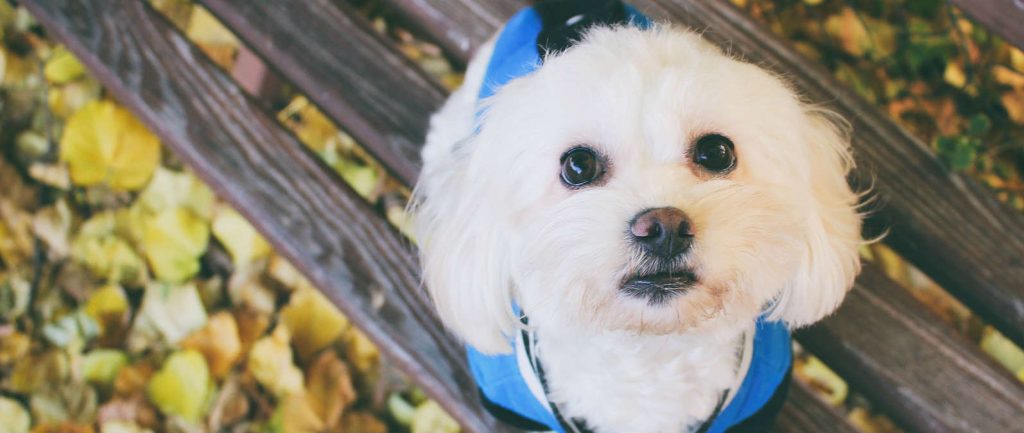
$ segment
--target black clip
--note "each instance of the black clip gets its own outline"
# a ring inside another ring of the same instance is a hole
[[[542,29],[536,40],[538,52],[542,59],[546,53],[560,52],[568,48],[580,40],[582,33],[591,26],[598,25],[606,25],[627,24],[628,20],[625,7],[622,1],[616,0],[550,0],[538,4],[534,7],[542,19]]]

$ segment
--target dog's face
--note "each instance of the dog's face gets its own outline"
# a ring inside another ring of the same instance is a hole
[[[781,80],[754,66],[730,58],[692,33],[666,28],[647,29],[594,29],[580,44],[549,58],[535,73],[509,82],[489,101],[477,134],[443,157],[427,160],[417,211],[426,283],[445,322],[477,348],[489,353],[507,350],[506,337],[518,323],[511,310],[514,301],[528,314],[532,325],[632,331],[653,334],[692,332],[751,323],[762,311],[796,326],[819,320],[837,307],[859,269],[860,218],[855,209],[857,198],[844,181],[850,165],[847,140],[824,116],[805,106]]]

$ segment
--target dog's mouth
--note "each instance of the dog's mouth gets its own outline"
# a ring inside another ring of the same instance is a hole
[[[697,275],[688,269],[681,270],[661,271],[649,274],[636,274],[626,279],[620,287],[621,292],[630,297],[646,299],[649,305],[654,306],[663,304],[674,297],[686,293],[697,281]]]

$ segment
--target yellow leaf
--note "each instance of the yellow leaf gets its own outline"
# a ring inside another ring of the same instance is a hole
[[[294,293],[287,306],[283,308],[280,315],[282,324],[287,327],[292,336],[292,342],[301,359],[306,359],[311,355],[335,341],[340,337],[348,325],[348,321],[332,303],[318,291],[313,289],[303,289]]]
[[[91,383],[106,385],[111,385],[116,377],[120,369],[126,365],[128,361],[127,355],[123,351],[108,349],[96,349],[86,354],[82,359],[82,377],[87,381]]]
[[[269,245],[262,237],[242,216],[232,209],[226,207],[218,211],[212,223],[212,232],[219,242],[224,245],[232,257],[233,262],[236,267],[241,267],[255,260],[268,256],[271,250]]]
[[[984,329],[980,345],[982,349],[1010,371],[1015,372],[1024,368],[1024,351],[992,327],[988,326]]]
[[[85,265],[94,275],[105,278],[109,282],[140,282],[145,275],[144,264],[132,247],[123,239],[115,234],[117,230],[117,215],[113,212],[107,211],[96,214],[88,220],[79,228],[78,233],[71,245],[71,255],[77,261]]]
[[[166,414],[170,414],[179,416],[187,421],[194,422],[199,420],[206,405],[211,385],[209,373],[205,360],[201,354],[192,350],[185,350],[171,355],[166,361],[162,369],[153,376],[147,388],[147,396],[159,410]]]
[[[19,433],[28,432],[31,424],[31,419],[27,410],[16,401],[5,397],[0,397],[0,433]]]
[[[303,373],[294,365],[292,359],[293,355],[289,343],[289,336],[287,328],[278,326],[271,335],[260,339],[255,342],[248,357],[248,370],[258,382],[279,398],[290,394],[304,392]]]
[[[1010,61],[1011,67],[1019,72],[1024,73],[1024,51],[1016,48],[1010,48]]]
[[[819,391],[819,396],[828,403],[834,406],[838,406],[844,402],[848,394],[848,387],[847,383],[818,359],[819,358],[810,357],[806,360],[798,360],[794,365],[793,372],[799,379],[807,383],[811,384],[811,388]]]
[[[133,211],[141,213],[158,213],[171,208],[180,207],[187,209],[202,219],[209,219],[213,212],[215,197],[209,188],[189,172],[180,172],[158,167],[154,173],[152,179],[133,206]]]
[[[128,312],[129,306],[128,300],[122,288],[116,284],[108,284],[91,294],[84,307],[84,311],[98,323],[102,334],[107,334],[111,329],[116,329],[123,323]]]
[[[288,289],[294,291],[302,289],[313,289],[313,287],[305,277],[300,274],[294,266],[285,259],[278,255],[273,255],[270,260],[267,269],[269,276]]]
[[[833,15],[826,19],[825,26],[825,30],[831,37],[839,42],[842,49],[852,55],[859,57],[863,55],[871,46],[872,42],[867,30],[853,9],[849,7],[844,7],[842,11],[837,15]]]
[[[233,62],[234,55],[239,45],[237,38],[203,7],[193,7],[186,31],[187,36],[220,66],[229,68]]]
[[[204,327],[189,336],[181,342],[181,348],[197,350],[203,354],[210,368],[212,375],[216,378],[223,378],[232,368],[241,355],[241,343],[239,337],[237,325],[233,316],[228,312],[222,311],[211,316]]]
[[[376,368],[380,360],[380,352],[370,339],[364,334],[354,327],[349,327],[345,337],[345,352],[355,368],[360,372],[365,374]]]
[[[957,63],[953,61],[949,61],[946,66],[944,73],[944,80],[949,84],[957,88],[962,88],[966,82],[966,77],[963,68]]]
[[[148,181],[159,161],[160,148],[158,139],[126,110],[109,101],[96,101],[85,105],[70,117],[65,127],[61,140],[60,158],[68,163],[72,180],[76,184],[85,186],[107,183],[114,189],[135,190],[140,188]]]
[[[81,77],[85,71],[84,66],[69,52],[62,46],[55,49],[45,64],[44,69],[44,75],[49,82],[56,84],[63,84]]]
[[[411,431],[413,433],[458,433],[461,429],[457,422],[453,419],[435,402],[431,400],[418,406],[413,416]]]
[[[200,267],[199,258],[206,251],[209,235],[209,230],[206,222],[184,208],[171,208],[154,215],[145,222],[142,245],[151,268],[158,279],[168,282],[183,282],[195,275]]]
[[[275,411],[270,422],[271,430],[276,433],[316,433],[324,430],[324,422],[320,420],[310,404],[308,397],[303,393],[296,393],[285,396]]]
[[[159,283],[151,283],[147,288],[140,308],[134,321],[128,343],[131,350],[139,350],[161,340],[174,345],[192,332],[204,326],[207,318],[202,302],[194,285],[175,287]]]
[[[1016,91],[1007,92],[1002,95],[1001,101],[1008,113],[1009,118],[1015,123],[1024,125],[1024,88]]]
[[[0,337],[0,368],[5,368],[19,359],[28,354],[31,342],[31,338],[26,334],[16,331],[13,331]]]

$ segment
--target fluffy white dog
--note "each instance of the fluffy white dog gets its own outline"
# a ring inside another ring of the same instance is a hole
[[[856,209],[857,197],[844,180],[852,163],[842,121],[802,101],[782,79],[755,66],[730,57],[689,31],[657,25],[642,29],[634,26],[596,27],[567,50],[547,56],[537,70],[508,82],[483,101],[477,101],[495,41],[483,47],[469,66],[465,83],[432,119],[415,204],[425,283],[444,322],[473,348],[487,355],[512,353],[523,328],[533,336],[531,359],[542,364],[544,395],[557,415],[575,426],[599,432],[679,432],[696,430],[734,396],[748,369],[752,335],[759,320],[781,322],[791,328],[812,323],[831,313],[840,303],[859,270],[860,216]]]

